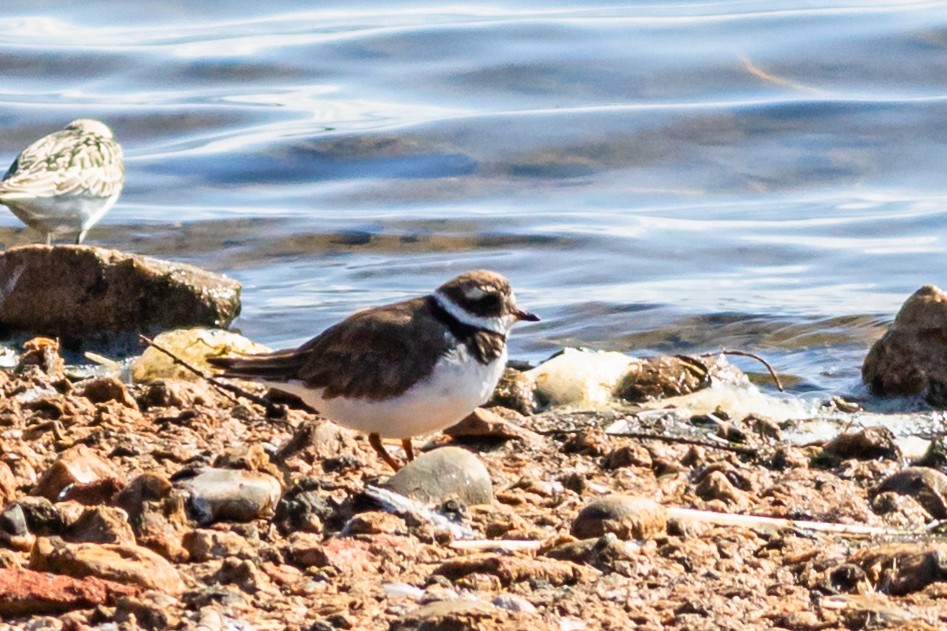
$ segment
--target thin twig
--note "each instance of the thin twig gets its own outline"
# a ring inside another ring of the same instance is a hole
[[[724,349],[716,353],[706,353],[701,355],[701,357],[708,357],[718,354],[742,356],[754,359],[764,365],[770,374],[780,392],[784,392],[784,389],[776,372],[770,364],[764,359],[758,355],[745,351]]]
[[[870,526],[862,524],[847,524],[778,518],[753,515],[732,514],[675,507],[669,507],[666,512],[670,518],[686,521],[708,523],[724,526],[738,526],[768,530],[787,530],[825,532],[843,535],[860,537],[869,536],[900,536],[920,534],[924,530],[909,531]]]
[[[488,550],[495,550],[515,552],[516,551],[530,551],[539,549],[542,545],[542,542],[535,540],[456,540],[449,543],[452,549],[477,551]]]
[[[211,384],[226,397],[235,403],[239,403],[238,397],[242,397],[264,407],[268,417],[281,417],[285,415],[284,411],[278,406],[266,398],[259,396],[231,383],[222,381],[205,373],[156,343],[152,339],[140,334],[139,339],[144,343],[169,357],[173,363],[180,366]]]
[[[755,448],[715,443],[710,441],[685,437],[641,432],[606,432],[608,436],[630,438],[641,440],[653,440],[671,443],[686,444],[728,451],[740,454],[755,456],[759,454],[759,450]],[[574,434],[587,431],[587,427],[582,429],[563,429],[541,430],[535,432],[541,435]]]

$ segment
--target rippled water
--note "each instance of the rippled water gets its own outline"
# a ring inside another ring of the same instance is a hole
[[[798,392],[820,394],[853,389],[863,355],[908,294],[924,283],[944,283],[947,140],[947,7],[943,2],[526,2],[510,3],[140,2],[6,2],[0,20],[0,160],[10,160],[29,142],[79,116],[99,117],[112,125],[128,156],[124,196],[87,242],[186,261],[234,276],[244,284],[244,312],[237,324],[248,335],[277,347],[302,341],[355,308],[427,291],[457,272],[480,265],[510,276],[523,304],[545,318],[515,335],[512,356],[537,360],[566,344],[645,354],[739,348],[767,355]],[[6,212],[0,214],[0,243],[10,245],[35,239]]]

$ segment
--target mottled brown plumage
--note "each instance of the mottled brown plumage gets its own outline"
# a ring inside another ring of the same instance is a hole
[[[298,348],[240,358],[207,358],[210,363],[225,369],[224,377],[253,379],[294,394],[335,422],[368,433],[370,444],[393,469],[399,467],[382,446],[381,437],[400,438],[410,461],[412,453],[409,437],[442,429],[460,420],[488,398],[505,367],[507,332],[520,320],[539,320],[536,316],[519,309],[506,278],[494,272],[479,270],[463,274],[441,285],[433,294],[356,312]]]
[[[417,381],[430,375],[438,359],[461,342],[480,363],[487,363],[500,357],[507,338],[500,333],[476,328],[456,322],[437,305],[431,295],[388,305],[356,312],[299,347],[243,358],[207,358],[213,365],[224,368],[226,377],[261,379],[272,382],[298,380],[308,387],[325,389],[321,397],[328,399],[339,396],[372,400],[381,400],[402,394]]]

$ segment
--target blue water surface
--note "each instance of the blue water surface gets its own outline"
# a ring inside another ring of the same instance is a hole
[[[946,284],[947,6],[941,2],[478,2],[228,2],[5,1],[0,28],[0,160],[9,161],[29,142],[81,116],[109,122],[127,152],[127,185],[119,202],[87,242],[190,262],[238,278],[244,285],[244,312],[236,324],[245,334],[276,347],[298,344],[354,309],[424,292],[469,267],[492,267],[510,276],[523,305],[543,315],[542,323],[522,327],[512,340],[512,356],[537,361],[566,344],[646,354],[739,348],[764,354],[801,394],[851,391],[865,353],[909,294],[924,283]],[[0,213],[0,243],[7,246],[37,239],[9,213]]]

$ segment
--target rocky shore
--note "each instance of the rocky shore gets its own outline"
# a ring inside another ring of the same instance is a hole
[[[800,445],[783,436],[803,416],[792,406],[760,407],[766,397],[722,357],[648,359],[570,351],[528,372],[510,371],[490,404],[441,435],[414,440],[422,455],[395,475],[376,456],[365,436],[339,427],[288,400],[270,410],[182,374],[139,367],[139,382],[128,385],[116,376],[71,379],[53,340],[34,339],[25,345],[13,369],[0,373],[0,613],[5,629],[45,629],[500,629],[938,629],[947,625],[947,547],[936,527],[947,515],[944,440],[935,436],[925,455],[910,464],[888,428],[860,426],[858,407],[839,400],[830,408],[841,430],[829,440]],[[933,288],[918,297],[927,307],[941,300]],[[899,345],[913,318],[899,316]],[[930,398],[937,385],[913,392]],[[939,383],[928,366],[924,383]]]

